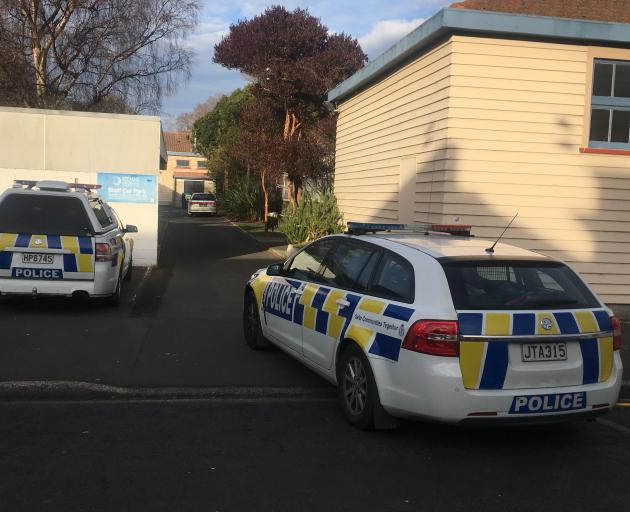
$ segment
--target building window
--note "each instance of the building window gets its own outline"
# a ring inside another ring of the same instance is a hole
[[[188,160],[176,160],[176,166],[179,167],[190,167],[190,161]]]
[[[630,149],[630,61],[597,60],[594,64],[593,81],[593,92],[591,104],[591,121],[589,143],[591,147],[597,148]]]
[[[200,169],[207,169],[207,161],[203,160],[199,160],[201,161],[197,161],[197,168]]]

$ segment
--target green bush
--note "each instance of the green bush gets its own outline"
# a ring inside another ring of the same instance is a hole
[[[308,193],[303,196],[298,206],[289,206],[284,211],[279,228],[287,237],[289,243],[293,245],[300,245],[308,243],[323,236],[336,233],[341,233],[343,229],[342,216],[338,208],[335,196],[332,192],[326,192],[315,198]]]
[[[219,209],[228,217],[234,220],[254,220],[258,217],[259,201],[259,187],[250,179],[244,176],[230,181],[228,188],[219,194],[218,199]]]

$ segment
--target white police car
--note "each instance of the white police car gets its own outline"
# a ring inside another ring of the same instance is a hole
[[[123,279],[131,279],[133,255],[133,240],[127,234],[137,232],[136,226],[128,225],[124,228],[112,208],[90,190],[101,188],[97,185],[70,184],[57,181],[24,181],[18,180],[12,189],[7,190],[0,197],[0,295],[20,294],[106,297],[113,305],[119,303]]]
[[[429,231],[392,231],[406,226],[348,223],[350,234],[329,236],[314,242],[283,264],[273,265],[254,274],[245,289],[244,326],[246,341],[253,349],[275,344],[336,385],[340,401],[348,421],[359,428],[385,427],[396,423],[392,417],[417,417],[456,423],[555,421],[600,415],[616,405],[622,378],[620,323],[592,291],[566,264],[533,252],[500,243],[491,250],[492,242],[453,234],[469,234],[469,227],[432,226]]]

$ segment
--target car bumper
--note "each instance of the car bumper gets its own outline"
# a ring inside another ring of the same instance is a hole
[[[77,280],[49,280],[27,279],[0,278],[0,295],[61,296],[71,296],[76,293],[86,293],[91,297],[105,297],[111,295],[115,291],[118,279],[119,266],[112,267],[109,263],[97,262],[93,279]]]
[[[192,206],[188,209],[190,213],[216,213],[216,206],[203,207],[197,206]]]
[[[608,380],[597,384],[527,389],[493,390],[472,390],[464,388],[458,359],[436,357],[410,353],[395,363],[382,359],[370,358],[382,405],[391,414],[398,417],[421,418],[450,423],[500,424],[505,423],[539,423],[560,421],[604,414],[615,405],[619,395],[622,379],[622,364],[618,350],[614,355],[613,370]],[[570,410],[551,409],[546,412],[515,412],[516,397],[548,397],[549,405],[553,404],[555,396],[564,396],[569,394],[580,395],[583,407]]]

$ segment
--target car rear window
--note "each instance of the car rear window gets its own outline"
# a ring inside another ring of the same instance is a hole
[[[213,194],[207,193],[202,194],[198,193],[196,193],[192,195],[192,199],[194,200],[207,201],[215,200],[215,196]]]
[[[82,202],[76,197],[69,197],[46,195],[24,194],[9,194],[0,204],[0,232],[14,233],[51,234],[75,236],[92,234],[93,230],[89,218]]]
[[[567,266],[559,262],[531,261],[514,261],[497,260],[493,261],[454,261],[442,262],[456,310],[483,310],[487,309],[510,310],[574,309],[601,307],[596,299],[580,278]]]

